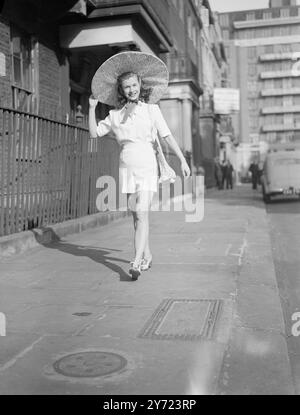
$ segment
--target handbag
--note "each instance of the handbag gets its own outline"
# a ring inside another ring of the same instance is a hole
[[[158,174],[159,178],[158,182],[160,183],[164,183],[169,181],[172,183],[174,183],[176,179],[176,173],[168,163],[164,155],[159,138],[158,137],[158,133],[156,129],[152,120],[152,116],[151,115],[149,106],[148,105],[149,115],[152,125],[152,134],[154,137],[157,145],[156,146],[156,156],[158,167],[159,172]]]
[[[156,136],[157,148],[156,156],[158,164],[159,172],[159,183],[161,183],[169,181],[172,183],[174,183],[176,179],[176,174],[175,172],[168,163],[164,155],[158,136]]]

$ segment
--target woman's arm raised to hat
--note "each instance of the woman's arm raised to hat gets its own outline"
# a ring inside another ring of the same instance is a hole
[[[95,112],[96,107],[99,101],[90,96],[89,101],[89,130],[91,138],[95,138],[104,136],[110,132],[112,128],[111,122],[111,118],[110,114],[103,120],[102,120],[97,124]]]
[[[92,97],[90,97],[89,100],[89,129],[90,135],[93,139],[94,138],[98,137],[97,130],[97,125],[95,111],[96,107],[98,103],[98,100],[97,100]]]

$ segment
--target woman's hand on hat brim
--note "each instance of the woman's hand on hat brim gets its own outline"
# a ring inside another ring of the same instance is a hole
[[[89,105],[91,108],[95,108],[96,107],[98,103],[98,99],[95,99],[92,94],[89,98]]]

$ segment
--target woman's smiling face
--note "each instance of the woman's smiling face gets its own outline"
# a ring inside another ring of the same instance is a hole
[[[141,86],[141,84],[137,76],[138,75],[133,75],[128,78],[123,80],[122,83],[122,87],[124,95],[128,102],[129,101],[137,101],[139,98]]]

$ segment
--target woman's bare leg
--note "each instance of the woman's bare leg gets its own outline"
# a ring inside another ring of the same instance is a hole
[[[135,211],[130,212],[132,213],[133,218],[134,232],[136,232],[137,226],[137,216]],[[135,236],[134,239],[134,255],[136,255],[136,249]]]
[[[132,211],[135,231],[134,238],[135,256],[134,261],[134,265],[139,265],[143,257],[150,258],[151,254],[149,246],[149,213],[152,197],[152,192],[145,191],[141,191],[134,195],[130,195],[129,200],[130,198],[129,206]]]
[[[152,258],[151,249],[150,251],[149,236],[149,223],[148,221],[148,226],[146,238],[146,242],[145,244],[143,257],[147,259],[148,259]]]

